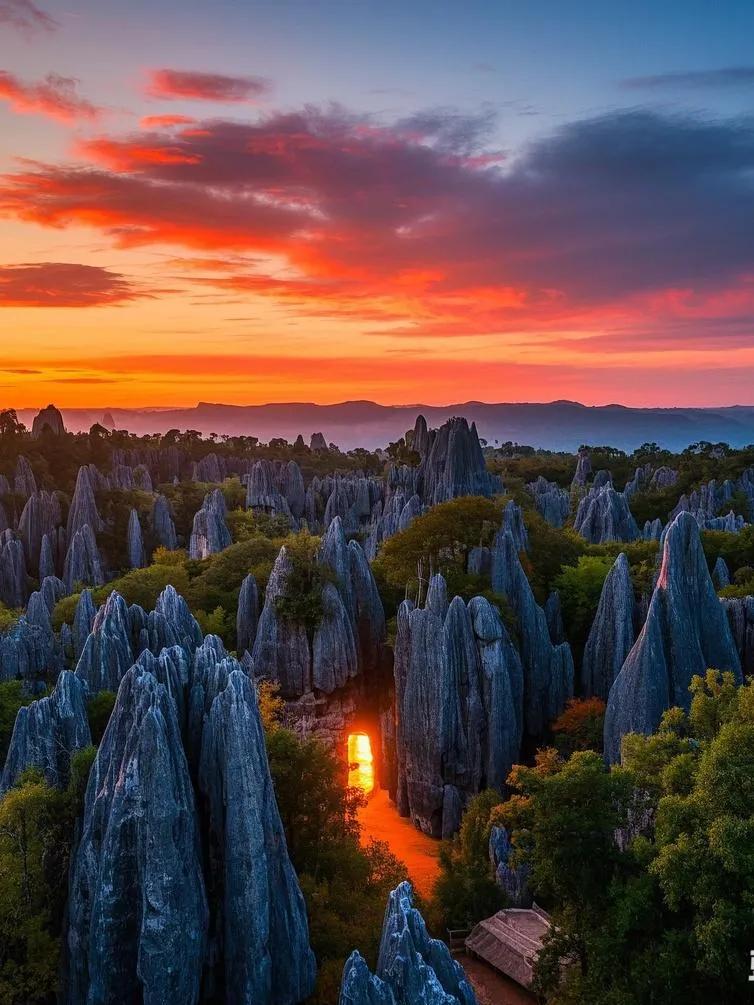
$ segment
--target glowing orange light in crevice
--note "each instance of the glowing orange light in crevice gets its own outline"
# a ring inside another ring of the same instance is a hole
[[[375,786],[374,767],[374,761],[369,736],[364,733],[349,734],[348,741],[348,760],[349,768],[348,783],[350,787],[361,789],[366,795],[370,795],[374,790]]]

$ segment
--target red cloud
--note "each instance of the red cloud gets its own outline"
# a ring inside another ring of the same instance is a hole
[[[56,74],[48,74],[43,82],[34,84],[25,83],[6,71],[0,71],[0,98],[8,101],[14,111],[24,114],[40,114],[60,121],[69,122],[79,119],[96,119],[100,113],[100,109],[79,96],[76,90],[78,82],[74,79],[60,76]]]
[[[154,115],[142,117],[140,121],[141,128],[148,130],[164,128],[168,128],[179,125],[188,125],[192,124],[196,121],[193,117],[182,115],[167,115]]]
[[[0,0],[0,24],[8,24],[26,33],[31,33],[38,29],[50,31],[58,28],[58,23],[49,15],[38,7],[30,0]]]
[[[0,307],[84,307],[123,303],[147,294],[137,292],[125,277],[104,268],[79,264],[47,262],[0,266]]]
[[[180,99],[219,102],[250,102],[260,99],[270,91],[270,84],[265,78],[254,76],[233,76],[163,68],[151,70],[146,92],[149,96],[171,100]]]
[[[254,122],[205,121],[198,127],[84,141],[79,150],[98,167],[37,166],[0,179],[0,214],[54,227],[78,224],[99,228],[123,246],[172,245],[218,257],[237,252],[257,260],[250,266],[229,259],[226,275],[193,276],[191,281],[250,298],[264,294],[301,316],[332,316],[379,323],[392,334],[440,336],[550,330],[622,330],[629,350],[631,331],[656,329],[669,318],[687,318],[707,329],[722,316],[731,322],[750,311],[751,293],[745,278],[754,274],[754,237],[748,224],[753,208],[754,133],[743,126],[668,119],[646,113],[622,113],[564,127],[502,168],[489,163],[478,121],[436,112],[389,125],[336,110],[264,115]]]

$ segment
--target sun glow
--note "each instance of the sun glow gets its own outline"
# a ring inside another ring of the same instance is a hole
[[[348,756],[349,770],[348,783],[350,787],[359,788],[367,795],[371,794],[375,789],[374,762],[369,736],[364,733],[349,734],[348,741]]]

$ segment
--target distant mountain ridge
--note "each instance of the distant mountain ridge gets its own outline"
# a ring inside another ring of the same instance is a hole
[[[417,414],[424,414],[430,427],[440,426],[449,416],[460,415],[476,423],[480,436],[490,443],[511,441],[554,450],[576,450],[580,444],[610,445],[629,451],[649,440],[669,449],[679,450],[698,440],[725,441],[736,448],[754,442],[754,405],[736,405],[717,408],[636,408],[615,404],[594,407],[563,400],[546,403],[488,403],[472,401],[441,406],[416,405],[385,406],[365,399],[326,405],[302,402],[243,405],[201,402],[196,407],[127,409],[61,409],[67,428],[74,431],[87,430],[94,422],[102,422],[106,411],[117,427],[139,434],[165,432],[172,428],[197,430],[204,434],[253,435],[264,441],[277,436],[292,441],[300,432],[307,441],[313,432],[322,432],[328,442],[335,442],[343,449],[384,447],[414,425]],[[19,418],[30,428],[36,409],[18,409]]]

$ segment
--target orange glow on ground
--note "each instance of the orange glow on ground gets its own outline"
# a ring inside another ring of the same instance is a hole
[[[431,897],[439,871],[439,854],[440,842],[422,833],[409,819],[400,817],[395,804],[391,802],[387,790],[378,788],[365,806],[358,810],[362,844],[366,847],[371,839],[385,842],[396,857],[405,864],[409,876],[417,892],[425,897]]]
[[[350,787],[358,788],[367,796],[371,795],[375,788],[374,769],[374,758],[372,752],[370,740],[367,734],[363,733],[349,734],[348,741],[348,756],[349,770],[348,783]]]

